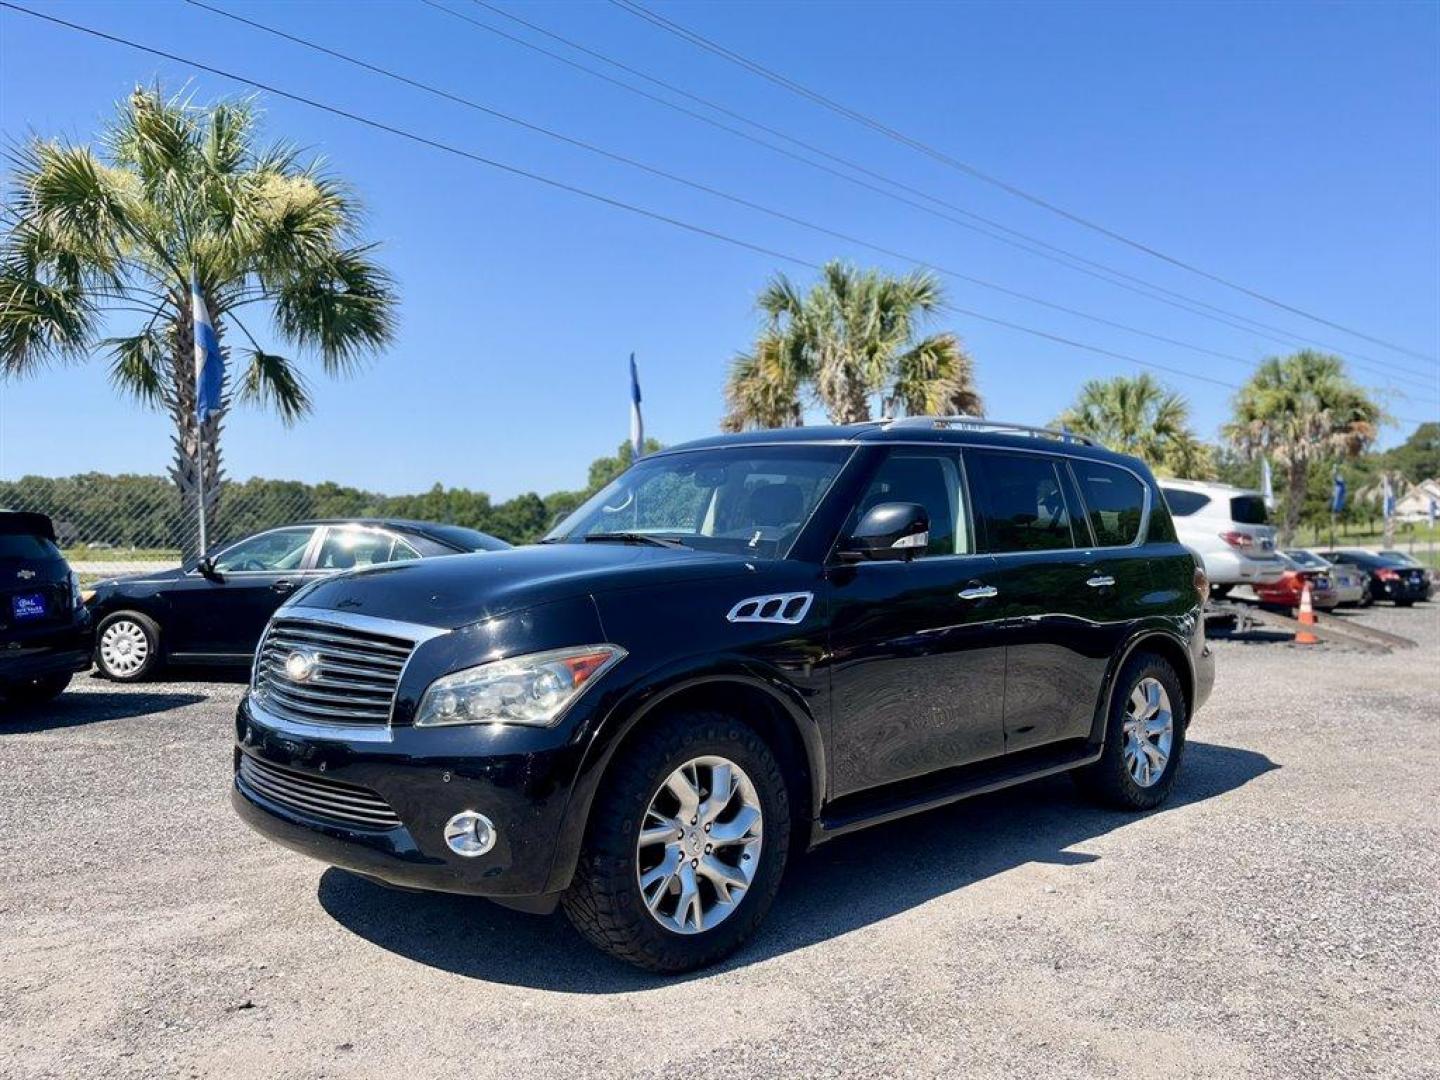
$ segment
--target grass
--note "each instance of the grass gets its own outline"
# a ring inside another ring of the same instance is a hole
[[[1396,525],[1393,541],[1393,549],[1411,554],[1420,562],[1432,568],[1440,569],[1440,526],[1433,527],[1425,523]],[[1356,547],[1381,548],[1385,542],[1383,531],[1351,527],[1335,529],[1334,538],[1336,547]],[[1312,548],[1326,548],[1330,546],[1330,531],[1328,527],[1312,528],[1307,526],[1300,529],[1298,539],[1299,545]]]
[[[63,553],[67,561],[99,561],[103,562],[124,561],[147,561],[179,563],[182,555],[178,549],[109,547],[99,548],[83,544],[63,549]]]

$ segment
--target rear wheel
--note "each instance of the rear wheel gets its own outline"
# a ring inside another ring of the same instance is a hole
[[[72,678],[71,673],[65,672],[35,678],[5,685],[0,688],[0,696],[9,704],[22,707],[43,704],[56,698],[67,688]]]
[[[120,682],[137,682],[150,677],[158,669],[160,660],[160,630],[155,622],[143,614],[127,611],[113,614],[102,620],[97,629],[95,655],[96,666],[105,677]]]
[[[1168,661],[1154,654],[1140,653],[1129,658],[1119,676],[1107,723],[1104,750],[1099,761],[1074,773],[1078,785],[1099,802],[1122,809],[1145,810],[1159,806],[1168,796],[1176,780],[1184,747],[1188,708],[1178,676]]]
[[[688,713],[669,718],[622,750],[623,757],[606,775],[592,809],[584,850],[573,883],[562,900],[568,917],[588,940],[613,956],[654,972],[679,973],[714,963],[740,946],[762,921],[776,893],[787,856],[790,827],[788,793],[777,759],[763,739],[749,726],[722,714]]]

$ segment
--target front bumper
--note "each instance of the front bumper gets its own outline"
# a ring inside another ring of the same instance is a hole
[[[465,726],[419,729],[402,725],[350,738],[350,728],[331,735],[297,728],[264,712],[246,696],[239,706],[231,799],[237,814],[252,828],[296,852],[402,887],[503,898],[541,897],[566,885],[550,881],[580,752],[555,730]],[[392,828],[359,827],[279,801],[263,793],[239,775],[242,754],[303,777],[361,787],[382,797],[401,822]],[[442,834],[447,821],[462,810],[478,810],[494,823],[498,840],[489,852],[469,859],[450,851]]]

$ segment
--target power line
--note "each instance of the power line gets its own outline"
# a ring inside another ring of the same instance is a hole
[[[422,91],[627,166],[827,236],[839,239],[998,293],[1187,350],[1255,367],[1259,364],[1247,358],[1159,334],[1041,298],[892,249],[807,220],[534,123],[496,109],[469,98],[328,47],[314,41],[225,10],[199,0],[185,0],[193,6]]]
[[[540,174],[491,159],[464,149],[237,73],[32,9],[4,0],[0,0],[0,6],[86,35],[120,45],[224,78],[362,125],[512,175],[707,237],[817,271],[822,265],[792,254],[778,251]],[[956,308],[962,314],[1031,335],[1123,361],[1234,390],[1240,389],[1238,385],[1197,373],[1146,360],[970,310]]]
[[[1346,326],[1275,298],[1169,254],[1060,206],[893,128],[873,117],[844,105],[646,8],[635,0],[609,0],[613,5],[701,48],[846,118],[873,130],[932,159],[1081,226],[1148,255],[1277,308],[1403,354],[1429,362],[1440,362],[1435,357]]]
[[[1397,378],[1397,372],[1413,376],[1428,391],[1435,383],[1433,374],[1384,361],[1233,312],[1091,259],[1015,229],[833,153],[643,71],[529,21],[486,0],[471,0],[475,5],[659,87],[721,113],[813,153],[954,212],[947,213],[814,160],[651,93],[432,0],[420,0],[432,8],[638,96],[872,192],[1133,293],[1287,346],[1297,341],[1347,355],[1358,367],[1367,361],[1388,377]]]

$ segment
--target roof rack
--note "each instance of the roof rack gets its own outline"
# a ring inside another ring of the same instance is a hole
[[[1091,446],[1097,445],[1094,440],[1086,436],[1069,431],[993,420],[969,415],[953,415],[949,416],[915,416],[893,419],[885,423],[887,427],[959,428],[964,430],[1023,435],[1039,438],[1048,438]]]

